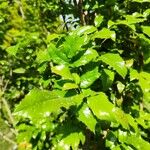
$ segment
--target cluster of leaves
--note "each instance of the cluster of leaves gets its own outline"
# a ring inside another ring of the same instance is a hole
[[[3,60],[0,61],[4,75],[4,82],[8,81],[8,88],[4,94],[6,99],[10,99],[14,103],[20,99],[21,91],[23,98],[20,103],[15,106],[14,113],[16,123],[15,128],[18,132],[17,137],[18,149],[56,149],[60,150],[79,149],[109,149],[116,150],[133,149],[138,149],[150,150],[150,67],[150,28],[149,24],[150,16],[150,4],[149,0],[106,0],[100,1],[96,0],[62,1],[50,1],[42,0],[37,2],[24,0],[16,6],[12,3],[12,9],[13,13],[7,12],[1,21],[4,24],[3,20],[8,21],[2,34],[3,35],[1,43],[3,44],[1,48]],[[21,14],[15,22],[8,23],[10,15],[14,13],[16,7],[18,7]],[[16,94],[17,90],[19,94],[19,98],[10,94]],[[53,15],[52,19],[49,18],[49,14]],[[0,5],[5,4],[9,5],[7,1]],[[13,33],[12,38],[7,37]],[[63,22],[58,18],[63,17]],[[19,20],[23,25],[18,25]],[[56,29],[57,25],[61,28]],[[31,26],[29,31],[26,30]],[[36,5],[38,9],[35,9]]]

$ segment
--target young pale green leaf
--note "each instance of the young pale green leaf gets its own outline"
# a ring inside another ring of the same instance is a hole
[[[65,83],[63,86],[63,90],[75,89],[78,88],[78,85],[74,83]]]
[[[106,28],[103,28],[102,30],[95,32],[92,38],[93,39],[97,38],[104,39],[109,39],[109,38],[113,40],[114,42],[116,38],[116,36],[115,31],[112,31]]]
[[[88,105],[96,117],[102,120],[114,121],[113,111],[114,105],[110,102],[109,101],[107,97],[104,93],[100,92],[102,93],[97,94],[99,95],[89,97],[87,101]]]
[[[121,75],[124,79],[127,73],[127,68],[126,68],[124,60],[121,58],[119,54],[115,54],[107,53],[108,54],[101,55],[99,59],[110,66],[113,67],[114,70],[120,75]]]
[[[83,88],[87,88],[91,85],[92,85],[95,80],[99,78],[100,74],[98,70],[98,67],[96,67],[92,70],[87,72],[81,76],[81,80],[80,87]]]
[[[92,49],[90,49],[86,50],[86,52],[82,55],[84,56],[80,56],[82,57],[76,61],[72,64],[73,66],[78,67],[86,64],[93,60],[97,57],[98,57],[98,54],[96,50]]]
[[[16,73],[20,74],[25,73],[26,70],[23,68],[16,68],[18,69],[14,69],[13,72]]]
[[[104,17],[100,15],[97,15],[95,18],[94,23],[96,27],[99,27],[103,21],[103,19]]]
[[[72,105],[76,105],[80,104],[81,101],[82,103],[83,95],[77,95],[70,97],[65,97],[66,92],[62,91],[50,91],[35,89],[34,89],[30,91],[20,103],[21,104],[18,104],[15,110],[14,115],[22,117],[26,117],[30,118],[33,122],[36,122],[40,124],[40,121],[42,121],[43,117],[48,117],[52,112],[57,114],[60,112],[60,108],[63,107],[68,108]]]
[[[82,122],[93,132],[95,132],[95,126],[97,122],[92,113],[88,106],[87,106],[85,103],[79,111],[79,114],[78,119]]]
[[[61,76],[65,79],[71,79],[72,81],[73,77],[68,67],[64,65],[57,65],[59,66],[55,66],[51,67],[53,73],[57,74]]]

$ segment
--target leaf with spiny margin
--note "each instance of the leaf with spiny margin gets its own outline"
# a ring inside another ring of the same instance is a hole
[[[78,119],[82,122],[93,132],[95,132],[95,127],[97,122],[93,115],[91,111],[87,105],[88,104],[84,104],[80,110],[79,109],[79,114]]]
[[[83,96],[84,95],[77,95],[70,97],[65,97],[66,92],[64,91],[57,91],[59,90],[53,91],[42,90],[36,89],[34,89],[30,91],[20,103],[16,107],[14,113],[15,116],[25,117],[30,118],[33,122],[38,123],[42,120],[43,117],[45,117],[51,113],[59,114],[61,107],[65,107],[66,109],[73,105],[78,105],[82,102]]]
[[[125,63],[121,56],[119,54],[115,54],[107,53],[108,54],[104,54],[99,57],[99,61],[100,60],[112,67],[113,67],[114,70],[120,75],[121,75],[124,79],[127,73],[127,69],[125,65]]]

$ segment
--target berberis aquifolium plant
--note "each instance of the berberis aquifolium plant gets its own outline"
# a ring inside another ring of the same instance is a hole
[[[6,48],[6,53],[14,59],[18,67],[13,69],[16,78],[23,90],[22,100],[16,104],[13,113],[15,119],[15,123],[14,127],[17,131],[17,138],[18,149],[23,150],[106,150],[150,150],[150,58],[150,0],[106,0],[100,1],[96,0],[72,1],[56,1],[48,2],[45,0],[41,0],[41,4],[38,10],[44,16],[39,16],[40,22],[38,29],[38,19],[32,14],[35,18],[36,26],[32,23],[33,30],[29,33],[25,33],[28,29],[22,29],[25,36],[22,37],[18,36],[18,40],[12,45]],[[62,24],[62,21],[58,21],[56,15],[61,15],[63,19],[64,27],[63,29],[56,30],[57,24]],[[27,28],[32,22],[29,16],[26,16],[25,28]],[[47,12],[54,14],[53,19],[48,22]],[[22,64],[20,58],[31,57]],[[24,84],[24,79],[30,86]],[[23,4],[25,10],[25,0]],[[33,9],[31,4],[27,4]],[[22,65],[27,68],[19,67]]]

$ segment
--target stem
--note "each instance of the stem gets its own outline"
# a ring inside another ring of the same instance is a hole
[[[85,25],[84,16],[83,7],[82,9],[83,5],[83,0],[79,0],[78,6],[80,19],[81,25],[84,26]]]
[[[15,141],[12,140],[2,133],[0,131],[0,135],[4,140],[10,142],[8,143],[15,144],[16,145]]]
[[[60,5],[62,8],[62,14],[61,14],[63,19],[66,30],[68,31],[69,29],[67,25],[66,18],[64,13],[65,11],[63,6],[64,4],[62,0],[60,0]]]

